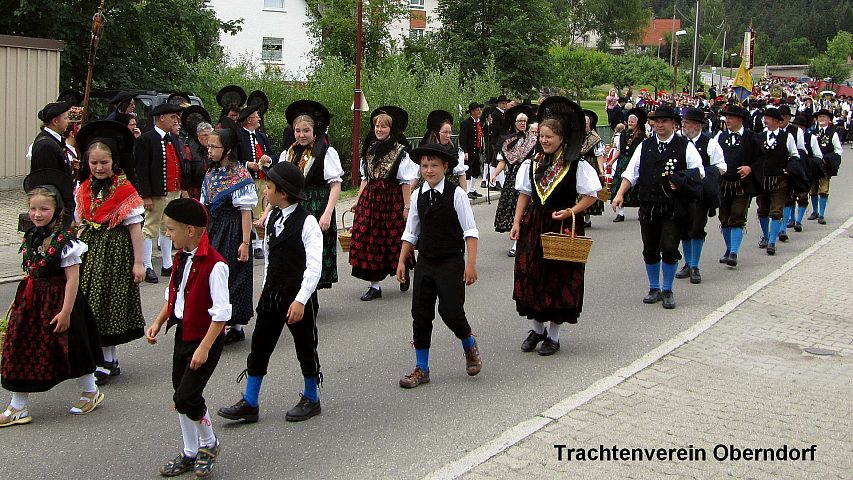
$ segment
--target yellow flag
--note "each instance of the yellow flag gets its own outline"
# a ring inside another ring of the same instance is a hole
[[[742,61],[739,68],[733,83],[733,89],[741,101],[745,101],[752,94],[753,88],[753,82],[751,69],[747,69],[743,61]]]

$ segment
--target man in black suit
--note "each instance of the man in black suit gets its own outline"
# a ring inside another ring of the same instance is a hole
[[[468,107],[469,117],[461,122],[459,137],[459,144],[464,153],[465,162],[468,167],[466,174],[468,191],[467,194],[470,199],[474,199],[483,196],[476,191],[476,180],[482,175],[482,164],[485,144],[484,140],[485,122],[481,122],[481,118],[483,104],[476,102],[471,102]]]
[[[489,170],[497,165],[496,155],[501,149],[502,138],[506,135],[505,122],[505,113],[508,107],[507,106],[509,99],[503,94],[497,98],[497,107],[492,111],[491,116],[490,129],[491,133],[492,151],[489,157],[488,162],[483,175],[484,179],[490,177]],[[501,175],[494,186],[490,185],[489,188],[493,188],[500,190]]]
[[[68,112],[74,104],[66,101],[47,104],[38,114],[38,118],[43,122],[42,130],[35,138],[31,147],[30,172],[42,169],[49,169],[58,170],[68,174],[70,179],[79,167],[79,160],[77,154],[66,144],[64,134],[67,130],[70,123]],[[75,207],[74,198],[62,198],[68,212],[73,212]],[[74,215],[67,215],[64,219],[65,227],[69,226]]]
[[[134,158],[136,169],[136,188],[142,198],[146,212],[143,225],[144,247],[143,263],[146,269],[146,283],[158,283],[158,278],[152,267],[152,240],[157,237],[163,260],[161,276],[171,276],[172,260],[172,242],[165,234],[165,227],[163,223],[163,212],[166,205],[176,198],[189,196],[183,186],[187,184],[180,155],[183,151],[183,146],[178,136],[172,133],[180,123],[179,113],[183,110],[180,106],[165,103],[151,110],[150,114],[154,121],[154,128],[138,137],[134,145]]]
[[[242,109],[238,118],[238,123],[243,127],[239,129],[239,159],[247,168],[255,181],[258,194],[258,203],[253,210],[254,219],[259,219],[262,215],[266,206],[264,174],[262,170],[264,166],[271,166],[273,162],[272,158],[273,152],[267,135],[259,130],[261,122],[258,111],[261,105],[255,104]],[[254,258],[263,259],[263,249],[264,227],[256,228],[256,236],[253,242]]]

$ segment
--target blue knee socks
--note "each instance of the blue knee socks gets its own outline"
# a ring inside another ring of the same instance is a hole
[[[691,241],[692,245],[691,250],[690,266],[694,268],[698,268],[705,240],[703,239],[692,239]]]
[[[668,263],[662,262],[663,284],[662,291],[672,291],[672,288],[677,270],[677,263]]]
[[[687,266],[692,267],[692,249],[693,243],[692,239],[683,239],[681,243],[682,243],[683,258]]]
[[[770,221],[769,217],[759,217],[759,222],[762,232],[762,233],[765,238],[769,238],[769,225]]]
[[[812,195],[810,197],[812,209],[813,212],[818,212],[818,195]]]
[[[782,227],[783,220],[779,219],[780,220],[775,219],[770,222],[769,228],[769,232],[768,243],[771,245],[775,245]]]
[[[730,253],[737,254],[743,239],[744,233],[743,227],[731,227],[730,230],[730,240],[731,242]]]
[[[819,196],[818,203],[819,201],[819,206],[818,211],[819,217],[824,217],[827,203],[828,197],[823,196]]]
[[[310,402],[314,403],[319,401],[319,395],[318,382],[317,377],[304,377],[304,390],[303,394]]]
[[[417,367],[424,371],[429,371],[429,348],[425,349],[415,349],[416,355],[416,363]]]
[[[259,395],[263,378],[263,376],[257,376],[247,375],[247,383],[244,395],[244,399],[251,407],[257,407],[259,403]]]
[[[722,234],[726,247],[726,252],[731,254],[732,248],[732,237],[733,227],[722,227]]]
[[[784,207],[783,212],[782,224],[781,226],[780,233],[786,232],[787,224],[789,221],[793,220],[793,213],[794,207]]]
[[[661,261],[653,264],[645,264],[645,266],[649,282],[650,289],[660,289],[660,281]]]
[[[473,335],[469,335],[469,336],[461,341],[463,349],[464,350],[468,350],[472,348],[475,344],[475,340]]]
[[[806,211],[806,207],[798,207],[797,212],[795,224],[801,224],[804,217]]]

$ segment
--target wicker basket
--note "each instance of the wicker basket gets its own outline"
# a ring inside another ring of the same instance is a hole
[[[344,220],[347,213],[352,214],[350,210],[343,212],[341,217],[342,229],[338,234],[338,238],[341,248],[343,252],[347,252],[350,250],[350,246],[352,237],[351,231],[351,227],[347,228]]]
[[[611,199],[611,194],[612,182],[602,182],[602,189],[598,191],[597,196],[598,200],[603,202],[607,202]]]
[[[549,232],[541,234],[541,239],[544,259],[551,260],[579,263],[586,263],[590,252],[593,241],[591,238],[582,236],[578,237],[575,233],[575,216],[573,211],[569,210],[572,215],[572,220],[571,235],[563,234],[563,222],[561,222],[560,233]]]

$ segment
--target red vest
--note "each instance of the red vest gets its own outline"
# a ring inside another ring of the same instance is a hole
[[[225,262],[222,256],[210,245],[208,237],[205,232],[192,258],[192,264],[183,293],[184,297],[184,307],[182,324],[182,340],[186,342],[198,341],[203,339],[207,332],[212,321],[208,311],[213,305],[212,297],[209,286],[209,277],[216,262]],[[169,307],[170,315],[174,312],[176,295],[180,280],[174,278],[177,269],[173,269],[172,278],[169,284]],[[174,265],[178,261],[176,256]]]

